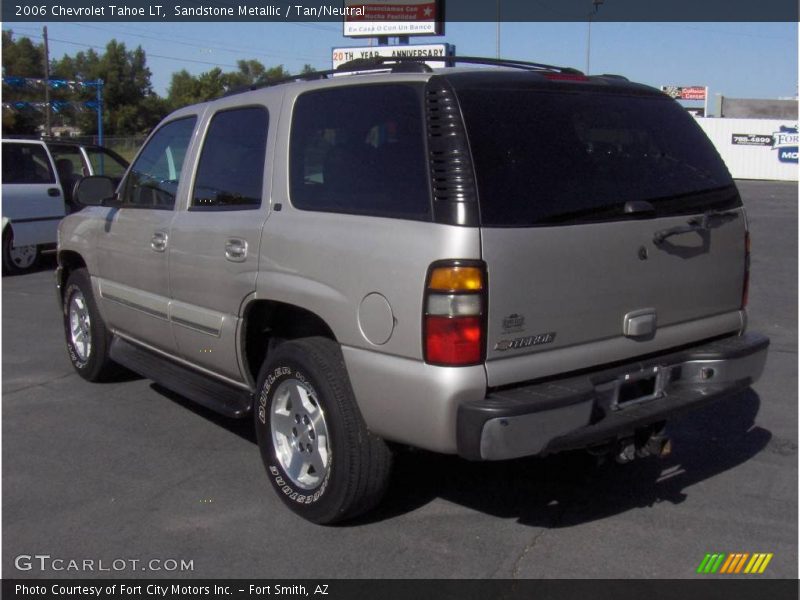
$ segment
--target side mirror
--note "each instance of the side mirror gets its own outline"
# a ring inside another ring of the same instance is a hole
[[[81,179],[76,185],[73,194],[74,201],[83,206],[98,206],[103,205],[103,201],[114,196],[116,186],[111,178],[104,176],[88,176]]]

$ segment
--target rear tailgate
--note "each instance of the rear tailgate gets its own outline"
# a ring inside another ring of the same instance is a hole
[[[737,191],[717,152],[693,120],[679,104],[647,90],[610,91],[581,84],[527,87],[516,81],[512,84],[457,89],[475,166],[481,214],[482,254],[487,265],[489,296],[486,367],[490,386],[503,385],[644,355],[739,330],[743,326],[741,309],[745,260],[745,217]]]
[[[487,369],[491,386],[564,372],[653,352],[741,329],[740,311],[744,263],[744,216],[738,212],[737,217],[704,233],[688,233],[672,236],[659,246],[652,242],[657,231],[687,224],[687,217],[529,229],[482,229],[482,248],[488,271],[489,297]],[[528,354],[529,358],[501,366],[503,360]],[[650,314],[656,327],[651,334],[649,328]],[[563,348],[544,361],[541,353],[551,353]],[[627,315],[629,336],[624,335]]]

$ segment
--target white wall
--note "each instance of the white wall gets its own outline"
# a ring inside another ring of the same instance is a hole
[[[776,148],[771,145],[756,145],[736,144],[732,141],[734,135],[754,134],[772,138],[782,127],[790,127],[797,131],[797,121],[763,119],[702,118],[697,118],[697,121],[714,144],[735,179],[752,179],[798,181],[797,145],[797,133],[792,139],[793,151],[786,147]],[[795,162],[780,162],[778,153],[794,152]],[[787,142],[786,135],[781,140]]]
[[[714,145],[735,179],[767,179],[781,181],[797,181],[798,166],[796,162],[780,162],[778,153],[793,152],[797,161],[797,133],[793,134],[793,149],[774,147],[775,140],[774,135],[779,132],[781,127],[789,127],[797,131],[797,121],[781,121],[773,119],[727,119],[697,118],[698,122]],[[772,143],[768,145],[735,144],[733,140],[734,135],[740,136],[748,134],[772,138]],[[786,135],[781,140],[786,143]]]

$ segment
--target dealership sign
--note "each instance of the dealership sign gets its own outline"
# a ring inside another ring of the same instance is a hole
[[[343,35],[349,37],[369,37],[423,35],[439,35],[443,33],[443,12],[442,8],[443,0],[344,0],[345,8],[356,9],[364,9],[345,11]]]
[[[796,124],[794,127],[781,126],[778,132],[773,132],[773,149],[778,150],[778,157],[779,161],[787,163],[798,163],[798,128]]]
[[[777,151],[777,157],[780,162],[787,163],[798,163],[798,128],[796,124],[793,126],[780,126],[779,131],[768,134],[736,133],[732,134],[731,142],[733,145],[756,146],[767,147]]]
[[[707,88],[703,86],[661,86],[661,90],[674,99],[687,100],[696,100],[705,101],[707,98]]]
[[[427,44],[425,45],[407,45],[364,47],[345,47],[332,49],[332,65],[334,69],[349,61],[361,59],[367,59],[377,57],[414,57],[440,60],[424,60],[432,68],[443,68],[447,66],[445,61],[441,59],[454,55],[454,46],[447,44]]]

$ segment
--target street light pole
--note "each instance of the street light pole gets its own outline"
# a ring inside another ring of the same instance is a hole
[[[592,18],[598,11],[600,5],[604,3],[604,0],[592,0],[592,11],[588,14],[587,33],[586,58],[586,75],[589,75],[590,71],[591,47],[591,32]]]

